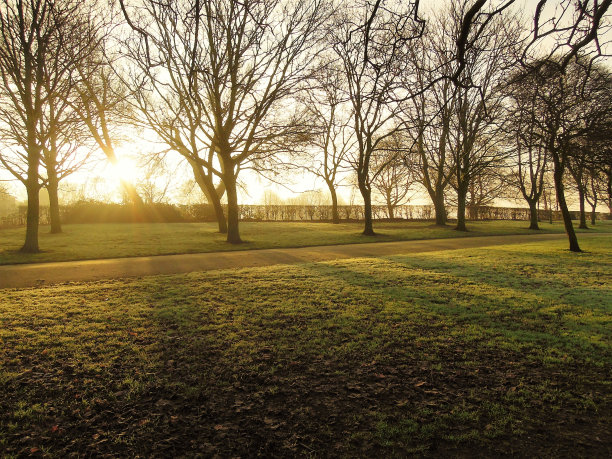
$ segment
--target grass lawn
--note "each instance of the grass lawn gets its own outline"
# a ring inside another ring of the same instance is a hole
[[[610,457],[612,453],[612,289],[612,237],[583,240],[585,253],[570,254],[564,241],[445,252],[237,270],[0,291],[0,450],[10,457],[31,454],[95,456],[255,456],[272,457],[309,456],[384,457],[417,454],[448,456]]]
[[[538,232],[528,230],[528,221],[492,221],[488,222],[473,222],[468,224],[470,231],[466,233],[454,231],[452,226],[438,227],[428,222],[375,223],[375,230],[380,234],[376,237],[362,236],[363,225],[359,223],[347,223],[335,225],[327,223],[257,222],[244,222],[240,224],[241,234],[246,243],[238,245],[226,244],[224,235],[218,234],[215,223],[183,224],[99,224],[65,225],[63,234],[50,235],[48,227],[41,227],[40,240],[41,253],[33,255],[20,254],[18,250],[24,242],[25,228],[0,230],[0,264],[26,263],[153,255],[287,247],[294,247],[387,241],[509,234],[526,234]],[[564,233],[562,223],[541,223],[542,232]],[[599,223],[587,232],[612,232],[612,220]]]

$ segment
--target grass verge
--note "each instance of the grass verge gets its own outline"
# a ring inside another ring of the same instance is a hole
[[[587,253],[571,254],[560,241],[375,259],[363,259],[80,284],[43,288],[0,291],[0,450],[8,455],[157,456],[307,456],[496,455],[609,457],[612,420],[612,293],[606,280],[612,276],[612,237],[583,241]]]
[[[99,224],[65,225],[63,234],[50,234],[47,227],[41,227],[40,244],[42,252],[37,254],[23,254],[18,251],[24,240],[24,229],[0,230],[0,264],[28,263],[172,254],[289,247],[296,247],[373,242],[510,234],[553,233],[564,233],[563,225],[559,223],[542,223],[540,232],[527,230],[528,222],[520,221],[469,222],[469,232],[456,232],[452,226],[439,227],[427,222],[379,222],[375,224],[378,237],[362,236],[362,223],[344,223],[337,225],[325,223],[261,222],[241,222],[241,234],[246,243],[238,245],[226,244],[224,235],[216,233],[216,225],[211,223],[188,224]],[[612,233],[612,221],[605,221],[586,231]]]

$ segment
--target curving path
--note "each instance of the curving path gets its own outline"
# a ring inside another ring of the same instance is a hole
[[[373,257],[434,251],[484,247],[489,246],[566,239],[566,234],[522,235],[491,236],[370,243],[293,248],[269,249],[239,251],[107,259],[0,266],[0,288],[16,288],[40,286],[66,282],[94,281],[104,279],[138,277],[151,275],[183,273],[221,269],[250,267],[325,261],[338,259],[364,257]],[[579,238],[592,237],[610,237],[606,234],[587,235],[581,234]]]

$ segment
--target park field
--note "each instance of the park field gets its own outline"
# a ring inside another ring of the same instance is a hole
[[[266,267],[0,291],[0,448],[8,457],[34,454],[52,457],[79,456],[328,457],[391,457],[417,454],[442,457],[506,456],[541,457],[611,457],[612,433],[612,237],[582,240],[585,253],[570,253],[563,241],[295,265]],[[256,238],[244,224],[246,238]]]
[[[296,247],[390,241],[511,234],[552,233],[564,233],[562,223],[542,223],[540,231],[527,230],[528,222],[520,221],[468,222],[469,232],[456,232],[451,225],[440,227],[427,222],[375,222],[376,237],[362,235],[363,223],[343,223],[335,225],[330,223],[260,222],[244,222],[240,223],[241,235],[245,243],[237,245],[225,243],[225,235],[218,233],[215,223],[193,223],[91,224],[65,225],[63,234],[50,234],[48,227],[41,227],[40,236],[41,254],[24,254],[17,252],[24,240],[25,228],[0,230],[0,265],[9,264],[92,259],[239,250]],[[586,231],[590,233],[603,232],[612,233],[612,221],[603,221]]]

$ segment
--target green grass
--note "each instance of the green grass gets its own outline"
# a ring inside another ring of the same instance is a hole
[[[325,223],[275,223],[271,222],[259,223],[244,222],[240,224],[242,238],[247,242],[239,245],[226,244],[225,236],[216,232],[216,225],[212,223],[190,224],[99,224],[65,225],[63,234],[49,234],[49,227],[41,227],[40,238],[41,253],[32,255],[17,252],[23,243],[25,232],[24,228],[0,230],[0,264],[43,262],[122,257],[253,249],[360,243],[378,241],[388,241],[509,234],[527,234],[536,232],[526,229],[529,222],[519,221],[470,222],[468,233],[454,231],[452,226],[438,227],[427,222],[375,223],[375,230],[380,234],[376,237],[362,236],[362,223],[347,223],[336,225]],[[540,232],[562,233],[564,229],[560,223],[542,223]],[[612,232],[612,221],[604,221],[587,232]]]
[[[296,456],[388,457],[421,454],[436,456],[538,456],[609,457],[612,420],[612,289],[612,238],[583,240],[584,254],[570,254],[564,241],[388,257],[167,276],[0,291],[0,448],[10,456],[38,452],[62,458],[70,453],[83,456]]]

